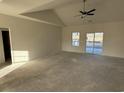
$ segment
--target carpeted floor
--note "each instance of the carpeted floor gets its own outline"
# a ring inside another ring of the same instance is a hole
[[[124,91],[124,59],[100,56],[85,54],[69,53],[63,52],[54,56],[48,57],[44,59],[40,59],[30,62],[26,64],[14,71],[4,77],[0,79],[0,91],[7,92],[21,92],[39,92],[37,91],[44,92],[81,92],[91,92],[89,91],[98,92],[96,91],[103,92],[110,92],[108,91],[114,92],[119,91],[117,92]]]
[[[12,64],[10,63],[0,63],[0,70],[3,68],[8,66]]]

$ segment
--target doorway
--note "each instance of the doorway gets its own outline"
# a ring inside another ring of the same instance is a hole
[[[10,36],[9,31],[2,31],[2,36],[3,44],[4,52],[5,62],[8,63],[12,63],[12,59],[11,56],[12,58],[11,53],[11,49],[10,40]]]
[[[87,33],[86,36],[87,37],[86,42],[86,53],[96,54],[100,54],[98,55],[102,54],[103,50],[103,37],[104,33],[102,32],[97,32],[93,33]]]

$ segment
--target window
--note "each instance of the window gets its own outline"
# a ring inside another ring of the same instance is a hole
[[[80,33],[78,32],[73,32],[72,35],[72,46],[74,46],[78,47],[80,44]]]
[[[103,50],[103,37],[104,33],[102,32],[98,32],[94,33],[87,33],[86,47],[86,53],[99,54],[101,54]]]

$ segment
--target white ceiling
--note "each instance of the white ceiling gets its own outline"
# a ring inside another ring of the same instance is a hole
[[[57,6],[58,6],[69,3],[70,2],[74,0],[2,0],[2,2],[0,2],[0,13],[9,14],[15,14],[13,15],[18,14],[30,12],[39,11],[47,9],[51,9]]]
[[[74,17],[79,14],[79,12],[82,8],[83,7],[83,3],[82,0],[2,0],[4,1],[0,2],[0,13],[11,15],[18,15],[24,13],[31,12],[40,11],[48,9],[54,9],[57,14],[61,19],[65,25],[80,25],[84,23],[84,21],[79,17]],[[90,20],[92,20],[93,23],[103,22],[107,22],[120,21],[124,20],[124,10],[123,12],[124,4],[124,0],[87,0],[87,10],[89,10],[93,8],[96,8],[95,16],[89,17],[87,17],[85,21]]]
[[[109,22],[120,21],[124,21],[124,0],[86,0],[88,1],[87,4],[87,10],[89,10],[93,8],[97,8],[96,9],[95,13],[94,11],[95,15],[95,16],[88,17],[84,20],[83,21],[80,17],[76,17],[74,16],[79,15],[79,11],[81,10],[83,6],[81,2],[79,2],[71,4],[66,5],[66,6],[55,9],[56,12],[63,21],[65,24],[66,25],[80,25],[86,23],[102,23]]]
[[[26,12],[39,6],[43,5],[52,1],[54,0],[2,0],[4,1],[0,2],[0,13],[9,14],[16,15],[14,14],[19,14],[25,12]]]

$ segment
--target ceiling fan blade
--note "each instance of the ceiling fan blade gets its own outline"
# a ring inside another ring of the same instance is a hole
[[[87,13],[85,10],[84,12],[82,11],[79,12],[83,15],[86,15]]]
[[[88,13],[87,15],[96,15],[94,14]]]
[[[92,12],[96,11],[96,9],[93,9],[89,11],[86,13],[88,14]]]
[[[83,11],[81,11],[79,12],[83,14]]]

